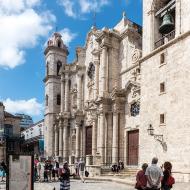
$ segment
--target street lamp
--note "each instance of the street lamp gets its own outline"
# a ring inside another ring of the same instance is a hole
[[[158,134],[154,134],[154,129],[152,125],[153,124],[149,124],[149,126],[147,130],[148,134],[149,135],[154,137],[154,139],[158,141],[158,143],[159,141],[162,146],[164,151],[167,151],[167,145],[165,141],[164,140],[163,135]]]

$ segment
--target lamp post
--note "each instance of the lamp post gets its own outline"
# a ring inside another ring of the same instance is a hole
[[[163,135],[159,134],[154,134],[154,129],[152,125],[153,124],[149,124],[149,126],[147,130],[148,134],[149,135],[154,137],[154,139],[158,141],[158,143],[159,141],[162,146],[164,151],[167,151],[167,145],[165,141],[164,140]]]

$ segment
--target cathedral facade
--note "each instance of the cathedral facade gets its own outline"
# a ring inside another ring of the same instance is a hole
[[[59,33],[55,32],[48,41],[44,54],[46,62],[45,91],[45,116],[44,120],[45,130],[45,156],[54,156],[72,163],[80,158],[84,158],[88,165],[96,165],[101,166],[116,163],[121,159],[127,167],[138,167],[145,162],[150,163],[152,156],[158,156],[161,165],[164,161],[172,161],[174,170],[177,181],[190,181],[190,164],[189,160],[190,154],[190,118],[189,109],[190,103],[189,99],[190,87],[188,77],[190,77],[189,51],[190,47],[190,26],[189,17],[190,5],[180,0],[143,0],[143,34],[140,26],[126,18],[124,14],[120,22],[112,29],[105,28],[99,29],[93,26],[87,35],[84,47],[76,47],[76,59],[71,63],[67,63],[68,49],[64,44],[64,40]]]

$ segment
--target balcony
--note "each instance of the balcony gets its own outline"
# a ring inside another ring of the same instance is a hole
[[[167,43],[171,40],[175,38],[175,30],[172,31],[168,34],[163,36],[162,38],[155,42],[155,49],[156,49],[161,46]]]

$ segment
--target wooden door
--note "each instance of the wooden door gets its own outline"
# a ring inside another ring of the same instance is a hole
[[[130,165],[138,165],[138,161],[139,147],[139,131],[137,130],[133,131],[129,131],[128,134],[128,143],[127,158],[128,158],[127,160],[127,164]]]
[[[92,155],[92,126],[88,126],[87,128],[86,126],[86,149],[85,147],[86,153],[84,154],[88,155]]]

